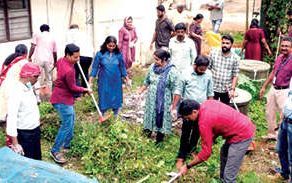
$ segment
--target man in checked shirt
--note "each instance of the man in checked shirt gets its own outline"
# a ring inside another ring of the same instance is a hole
[[[213,49],[210,53],[209,57],[211,62],[210,63],[209,68],[212,72],[214,87],[214,99],[219,100],[223,103],[229,105],[230,99],[234,97],[234,93],[238,77],[239,71],[239,59],[240,59],[235,53],[231,52],[231,48],[234,41],[232,36],[228,35],[224,35],[223,37],[222,35],[222,43],[221,50],[219,49]]]

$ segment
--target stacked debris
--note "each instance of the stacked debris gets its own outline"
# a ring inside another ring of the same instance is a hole
[[[145,95],[138,95],[137,93],[133,92],[129,92],[125,94],[124,95],[124,104],[123,111],[121,115],[122,119],[128,121],[132,122],[143,123],[144,110],[145,102]]]

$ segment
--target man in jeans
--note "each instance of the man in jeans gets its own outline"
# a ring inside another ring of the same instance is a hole
[[[292,175],[292,79],[290,79],[290,90],[288,94],[288,99],[285,104],[283,112],[284,116],[284,118],[280,126],[279,130],[278,139],[277,150],[281,166],[281,176],[285,179],[290,179],[291,181]]]
[[[57,78],[54,82],[54,89],[50,100],[54,107],[57,111],[61,119],[61,124],[54,144],[51,150],[51,155],[55,162],[60,163],[65,163],[66,160],[61,150],[62,147],[65,152],[70,149],[70,143],[73,137],[75,119],[74,104],[74,93],[86,93],[91,92],[89,89],[77,86],[75,79],[75,73],[74,64],[76,64],[80,56],[79,47],[73,44],[67,44],[65,50],[65,57],[58,60],[57,65]]]
[[[255,126],[248,117],[242,114],[231,107],[223,104],[215,100],[207,100],[200,105],[199,103],[193,100],[184,100],[179,107],[179,114],[183,116],[184,120],[186,120],[190,123],[198,123],[199,133],[194,135],[200,135],[201,139],[201,144],[202,150],[197,154],[193,154],[193,160],[183,166],[176,164],[180,174],[183,175],[187,173],[188,169],[207,160],[212,155],[212,145],[214,140],[219,136],[226,140],[221,149],[220,158],[220,178],[225,182],[236,182],[236,177],[245,154],[250,144],[255,133]]]
[[[220,26],[222,22],[223,16],[223,14],[224,0],[212,0],[212,3],[208,4],[207,5],[208,9],[210,12],[210,19],[212,24],[213,32],[218,33],[219,31]]]

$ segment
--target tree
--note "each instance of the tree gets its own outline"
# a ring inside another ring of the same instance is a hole
[[[277,46],[277,44],[280,31],[283,33],[287,33],[287,21],[286,14],[288,10],[292,8],[292,4],[291,0],[262,0],[260,16],[262,18],[260,19],[261,27],[266,31],[267,39],[270,44],[272,50],[276,52]],[[274,60],[274,58],[271,59]]]

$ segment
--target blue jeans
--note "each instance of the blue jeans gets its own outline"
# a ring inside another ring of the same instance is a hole
[[[70,148],[70,143],[73,137],[74,130],[75,114],[73,105],[57,104],[53,104],[54,107],[57,111],[61,119],[61,124],[54,144],[51,151],[53,153],[60,152],[60,150],[62,147],[67,149]]]
[[[279,129],[278,136],[277,147],[276,147],[278,154],[281,166],[282,171],[281,174],[284,178],[288,179],[290,175],[290,177],[292,177],[292,173],[290,168],[292,167],[292,124],[290,123],[288,123],[288,118],[285,118],[282,122]]]
[[[217,19],[219,20],[212,20],[212,24],[213,32],[218,33],[219,31],[220,26],[222,22],[222,19]]]

